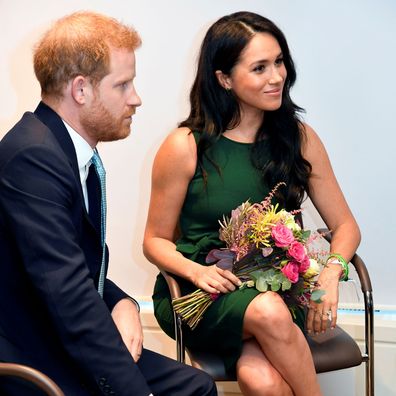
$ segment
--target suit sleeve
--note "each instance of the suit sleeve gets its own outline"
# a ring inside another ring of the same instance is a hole
[[[104,293],[103,298],[107,306],[110,311],[111,312],[116,304],[121,300],[126,298],[127,299],[131,300],[136,306],[138,310],[139,311],[140,311],[140,307],[138,302],[122,290],[115,284],[110,280],[106,278],[105,282]]]
[[[25,270],[39,297],[46,306],[58,334],[67,352],[76,364],[101,390],[100,383],[105,378],[107,383],[115,394],[123,396],[146,396],[151,393],[147,383],[124,344],[112,319],[108,308],[97,292],[89,273],[84,254],[81,248],[75,224],[82,211],[76,207],[79,192],[71,167],[64,155],[49,144],[42,144],[21,149],[3,166],[0,176],[0,201],[8,215],[8,227],[16,239]],[[126,294],[110,281],[106,285],[106,298],[108,306],[113,306]]]

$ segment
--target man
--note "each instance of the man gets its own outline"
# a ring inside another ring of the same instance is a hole
[[[107,270],[108,254],[105,244],[105,196],[100,164],[95,147],[99,141],[112,141],[129,136],[133,113],[142,102],[134,89],[135,65],[134,51],[141,43],[136,31],[110,18],[90,12],[78,12],[61,19],[44,35],[34,52],[34,69],[42,89],[42,100],[33,114],[27,111],[0,143],[0,360],[28,365],[42,371],[54,380],[68,396],[105,395],[135,396],[162,395],[216,395],[215,386],[207,374],[142,348],[143,338],[137,303],[102,274]],[[34,395],[34,390],[20,387],[18,382],[1,378],[0,395]]]

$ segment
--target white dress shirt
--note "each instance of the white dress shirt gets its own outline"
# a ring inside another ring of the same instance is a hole
[[[94,152],[92,148],[86,140],[79,134],[69,125],[63,120],[62,120],[73,142],[76,153],[79,171],[85,205],[88,212],[89,212],[89,206],[87,188],[86,181],[88,176],[89,168],[91,164],[91,159]]]

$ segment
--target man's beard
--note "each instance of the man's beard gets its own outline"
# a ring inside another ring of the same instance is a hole
[[[113,141],[126,138],[130,133],[130,125],[125,123],[125,120],[128,115],[127,114],[121,118],[114,117],[103,105],[101,101],[96,98],[91,108],[82,110],[80,117],[80,123],[89,136],[98,141]]]

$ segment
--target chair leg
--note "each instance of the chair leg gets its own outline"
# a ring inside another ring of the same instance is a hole
[[[374,313],[372,293],[371,291],[366,291],[364,295],[364,299],[366,311],[368,314],[365,318],[365,322],[366,354],[367,358],[366,363],[366,370],[365,374],[366,380],[366,396],[374,396]]]
[[[185,363],[185,350],[183,341],[182,330],[182,322],[181,317],[174,312],[175,333],[176,348],[177,354],[177,360],[182,363]]]
[[[371,367],[370,360],[368,360],[365,364],[366,368],[365,372],[366,380],[366,396],[374,396],[374,384],[373,377],[370,372],[371,371]]]

